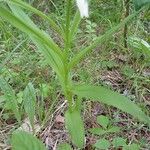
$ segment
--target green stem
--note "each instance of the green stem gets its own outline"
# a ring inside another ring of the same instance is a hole
[[[68,57],[70,46],[70,35],[69,37],[70,33],[70,27],[71,13],[72,0],[67,0],[66,11],[66,22],[65,37],[65,53],[66,63],[68,61]]]
[[[70,36],[70,28],[71,16],[71,12],[72,0],[67,0],[66,9],[66,18],[65,33],[65,46],[64,50],[65,48],[64,57],[65,59],[64,60],[65,66],[64,64],[65,75],[64,79],[64,83],[63,87],[65,96],[67,99],[69,104],[69,108],[71,108],[72,104],[72,95],[69,90],[71,80],[70,77],[68,66],[69,62],[68,63],[69,58],[70,42],[71,41]]]

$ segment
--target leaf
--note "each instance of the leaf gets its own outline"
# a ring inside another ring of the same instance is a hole
[[[101,139],[97,141],[94,145],[95,147],[101,149],[105,150],[109,148],[110,146],[110,142],[107,140],[105,139]]]
[[[23,99],[23,91],[19,91],[21,92],[17,93],[17,101],[20,105],[22,103]]]
[[[80,110],[79,112],[78,109],[72,109],[74,110],[70,110],[66,111],[65,115],[65,119],[66,127],[68,130],[71,136],[72,141],[77,147],[82,148],[83,148],[85,143],[85,139],[84,126],[83,121],[80,114]]]
[[[12,150],[46,150],[46,149],[41,141],[40,142],[37,138],[30,134],[22,131],[17,132],[19,131],[15,132],[12,136],[11,142],[12,146]]]
[[[90,132],[93,134],[98,135],[102,135],[107,133],[107,131],[101,128],[93,128],[89,129],[89,133]]]
[[[36,45],[39,51],[43,53],[47,61],[51,66],[57,74],[59,78],[61,83],[63,84],[63,80],[62,79],[64,75],[65,74],[63,68],[64,70],[64,66],[62,61],[59,56],[52,51],[51,50],[48,46],[43,44],[40,40],[34,37],[31,37],[32,40]]]
[[[109,133],[113,133],[120,132],[120,128],[116,126],[114,126],[110,128],[106,131]]]
[[[73,39],[73,38],[76,34],[79,26],[79,24],[81,20],[80,14],[79,11],[77,11],[71,24],[72,24],[71,27],[70,32],[71,30],[70,34],[70,38]]]
[[[93,128],[89,129],[89,133],[90,132],[93,134],[98,135],[102,135],[106,134],[110,133],[108,134],[119,132],[120,130],[120,128],[118,127],[112,127],[109,129],[105,130],[101,128]]]
[[[21,20],[26,22],[24,23],[26,23],[32,28],[38,28],[34,23],[28,16],[28,15],[24,13],[22,9],[10,3],[8,3],[9,6],[14,15],[20,19]]]
[[[136,10],[138,10],[142,7],[146,5],[150,5],[150,0],[133,0],[134,5]]]
[[[18,14],[16,13],[19,11],[14,11],[14,12],[16,16],[15,16],[9,11],[5,8],[4,7],[0,7],[0,16],[7,20],[9,22],[14,26],[18,28],[30,36],[33,36],[40,40],[42,44],[43,43],[46,44],[50,49],[51,47],[51,51],[53,51],[58,54],[59,57],[63,59],[63,55],[62,52],[58,46],[46,33],[42,31],[38,28],[32,25],[33,23],[31,25],[31,21],[27,20],[27,15],[25,18],[21,18],[20,13],[21,13],[22,15],[23,11]],[[20,8],[19,10],[21,10]],[[24,19],[26,20],[23,20]]]
[[[18,108],[17,99],[15,95],[15,93],[11,86],[9,85],[7,81],[5,81],[1,76],[0,79],[0,87],[3,93],[4,93],[6,105],[8,104],[9,107],[14,114],[16,118],[19,123],[21,122],[21,116]]]
[[[132,145],[127,145],[123,147],[123,150],[140,150],[140,146],[136,144],[130,144]]]
[[[112,142],[113,146],[116,148],[126,145],[126,139],[121,138],[119,137],[115,137]]]
[[[58,148],[58,150],[72,150],[71,146],[67,143],[62,143],[64,144],[60,144]]]
[[[77,95],[81,97],[89,98],[93,100],[94,101],[98,101],[108,105],[113,106],[117,108],[134,116],[134,117],[139,119],[139,120],[144,122],[150,125],[150,118],[147,116],[145,114],[137,105],[126,97],[121,95],[118,93],[101,86],[83,85],[77,85],[79,86],[75,86],[72,88],[72,92]]]
[[[11,4],[9,4],[10,7],[14,14],[14,15],[12,14],[4,8],[2,7],[0,12],[0,16],[4,17],[7,20],[16,27],[23,31],[24,32],[29,35],[29,36],[36,45],[40,51],[46,58],[48,62],[61,79],[64,74],[64,69],[63,58],[61,50],[59,48],[49,36],[38,28],[28,16],[18,7]]]
[[[40,85],[40,89],[42,94],[44,98],[48,97],[49,92],[50,90],[50,86],[48,84],[44,84],[44,83]]]
[[[1,95],[0,98],[0,108],[3,108],[3,104],[5,103],[6,99],[4,95]]]
[[[143,53],[146,57],[150,58],[150,47],[149,43],[148,43],[142,39],[135,37],[130,37],[129,40],[130,45],[134,47],[139,51]]]
[[[12,4],[18,5],[18,6],[30,11],[38,15],[42,18],[48,21],[52,28],[56,31],[61,35],[63,35],[64,34],[60,28],[55,22],[55,21],[51,19],[51,18],[35,8],[28,4],[20,0],[10,0],[8,1],[7,2],[7,3]]]
[[[29,83],[25,89],[23,95],[23,104],[25,111],[27,114],[29,118],[32,128],[34,128],[34,118],[35,114],[36,102],[36,95],[35,90],[32,83]]]
[[[97,117],[97,122],[105,129],[106,129],[109,123],[109,121],[108,117],[102,115]]]
[[[50,38],[48,34],[47,34],[43,31],[40,30],[29,17],[25,12],[24,14],[24,12],[21,8],[14,5],[10,3],[9,2],[9,6],[16,17],[22,21],[25,25],[30,27],[30,28],[36,32],[40,32],[39,33],[35,33],[39,35],[37,36],[40,40],[41,39],[43,38],[42,43],[45,38],[45,41],[50,48],[57,53],[60,57],[62,56],[62,52],[61,51],[55,42]]]
[[[126,18],[120,23],[119,24],[108,31],[103,35],[96,38],[93,43],[89,44],[90,45],[85,48],[81,50],[80,51],[71,61],[69,64],[69,68],[73,68],[80,60],[83,60],[83,58],[86,54],[90,52],[95,48],[102,43],[107,40],[107,41],[111,38],[113,34],[127,23],[132,19],[138,14],[139,14],[140,11],[136,12]]]

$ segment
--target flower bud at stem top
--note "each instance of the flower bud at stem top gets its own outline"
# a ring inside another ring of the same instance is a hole
[[[79,9],[81,17],[83,18],[84,17],[89,17],[88,6],[88,1],[86,0],[76,0],[77,5]]]

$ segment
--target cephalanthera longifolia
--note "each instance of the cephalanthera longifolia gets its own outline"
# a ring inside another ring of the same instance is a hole
[[[126,18],[120,23],[116,26],[111,29],[104,34],[99,36],[87,46],[80,49],[76,55],[72,56],[70,54],[72,50],[74,39],[77,33],[81,19],[89,16],[88,0],[66,0],[65,4],[66,8],[65,23],[63,24],[55,22],[48,14],[48,16],[43,13],[30,5],[20,0],[3,0],[0,4],[0,16],[11,24],[25,33],[26,33],[36,46],[38,50],[42,53],[49,64],[56,73],[59,79],[62,90],[68,102],[68,109],[65,113],[65,119],[66,127],[71,135],[72,141],[77,147],[82,148],[84,147],[85,141],[84,124],[81,115],[81,108],[82,98],[87,98],[87,100],[98,101],[108,105],[113,106],[121,110],[130,114],[141,121],[145,122],[146,124],[150,124],[150,119],[135,103],[131,101],[127,98],[102,86],[98,86],[76,83],[72,81],[71,76],[73,68],[83,60],[87,53],[89,53],[99,45],[105,41],[110,39],[115,32],[126,24],[139,14],[141,10],[136,11],[132,14]],[[37,15],[48,22],[50,26],[58,35],[63,41],[63,46],[61,43],[60,45],[55,42],[52,37],[38,27],[23,10],[27,10]],[[72,7],[74,5],[79,8],[74,14]]]

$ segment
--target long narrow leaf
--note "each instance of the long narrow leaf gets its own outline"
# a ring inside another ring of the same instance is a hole
[[[17,17],[24,22],[24,20],[26,25],[27,23],[29,27],[30,26],[32,28],[38,28],[34,23],[28,16],[28,15],[25,14],[23,10],[19,7],[14,5],[15,4],[8,3],[8,5],[10,8],[13,14]]]
[[[20,115],[16,99],[15,93],[11,86],[6,82],[8,81],[5,81],[1,76],[0,79],[0,87],[2,91],[3,92],[6,99],[6,102],[10,107],[16,118],[19,123],[21,122],[21,115]]]
[[[65,114],[65,118],[66,128],[68,129],[71,136],[71,138],[74,144],[80,148],[83,148],[84,146],[85,141],[84,143],[85,137],[84,128],[83,121],[81,117],[80,111],[79,111],[76,109],[72,110],[73,111],[68,110]]]
[[[35,137],[32,135],[23,131],[21,131],[13,133],[11,141],[12,146],[12,150],[46,150],[46,149],[43,143]]]
[[[44,55],[48,62],[54,70],[59,76],[60,78],[63,74],[64,76],[63,67],[64,69],[63,63],[59,56],[58,57],[57,53],[53,52],[50,48],[51,47],[49,47],[38,38],[37,38],[34,36],[30,35],[30,37],[32,40],[36,45],[40,51]],[[28,16],[29,15],[27,15],[17,6],[10,4],[9,5],[12,11],[15,15],[16,16],[18,17],[27,23],[32,27],[37,28],[37,27],[33,22]]]
[[[60,28],[55,22],[54,20],[53,20],[42,12],[38,10],[30,5],[20,0],[11,0],[7,1],[7,3],[14,4],[19,6],[34,13],[38,15],[42,18],[48,21],[53,29],[59,33],[59,34],[64,36],[64,34]]]
[[[98,101],[108,105],[113,106],[121,110],[130,114],[136,118],[140,119],[139,120],[144,122],[150,125],[150,118],[144,114],[140,108],[133,102],[128,99],[127,97],[123,96],[118,93],[103,87],[97,86],[84,85],[80,85],[78,86],[74,86],[73,91],[73,93],[82,97],[89,98],[93,100],[94,101]]]
[[[121,23],[114,27],[103,35],[97,38],[96,39],[93,43],[84,49],[81,50],[71,61],[69,65],[69,69],[70,69],[74,66],[81,60],[82,60],[82,59],[85,55],[91,51],[99,45],[105,41],[110,39],[113,34],[127,23],[137,15],[140,11],[139,11],[137,12],[136,12],[129,16],[121,22]]]
[[[47,61],[51,66],[57,74],[59,77],[61,84],[62,82],[63,84],[62,79],[65,73],[64,72],[64,66],[62,61],[59,56],[52,51],[51,50],[48,46],[43,44],[42,42],[41,44],[41,41],[37,39],[36,38],[31,36],[32,41],[34,42],[41,53],[43,53]]]
[[[0,9],[0,16],[4,17],[6,19],[16,27],[17,27],[21,30],[29,35],[29,36],[38,47],[43,54],[47,59],[53,60],[53,62],[51,61],[49,61],[49,63],[53,68],[59,76],[60,77],[64,75],[63,71],[64,67],[62,55],[62,52],[58,49],[57,48],[57,47],[54,43],[54,47],[53,45],[45,34],[39,30],[36,26],[31,20],[21,9],[11,5],[11,8],[13,12],[16,16],[15,16],[9,12],[9,11],[2,7],[2,9]]]
[[[79,11],[77,11],[72,22],[72,25],[70,31],[70,38],[73,39],[73,38],[77,32],[79,26],[80,20],[81,22],[81,19]]]
[[[136,10],[138,10],[145,5],[149,5],[150,7],[150,0],[133,0],[133,4],[134,4]]]
[[[33,131],[34,131],[34,119],[35,115],[36,101],[36,95],[35,90],[32,83],[29,83],[25,89],[23,95],[24,93],[23,98],[23,103],[25,111],[27,114],[29,118]]]
[[[12,13],[5,8],[4,7],[0,7],[0,16],[7,20],[9,22],[14,26],[18,28],[30,36],[30,35],[35,36],[41,40],[41,41],[47,45],[54,51],[63,59],[63,55],[61,50],[60,49],[57,45],[48,35],[37,28],[34,27],[36,26],[31,26],[31,24],[27,24],[24,20],[23,22],[23,18],[21,19],[20,19],[12,14]]]

